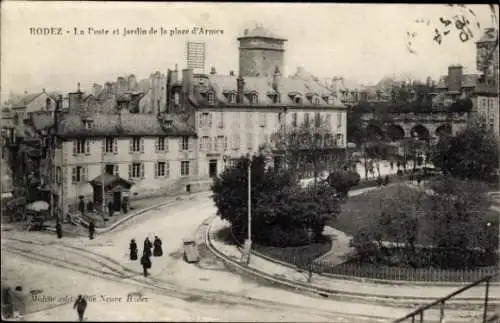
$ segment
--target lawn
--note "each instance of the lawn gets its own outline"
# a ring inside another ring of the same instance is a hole
[[[408,196],[413,196],[418,190],[401,183],[383,187],[380,189],[369,191],[359,195],[350,197],[342,207],[342,210],[338,217],[327,224],[349,235],[354,235],[362,227],[370,226],[376,219],[378,214],[383,210],[388,213],[400,212],[399,209],[400,199],[404,199],[408,200]],[[429,238],[426,233],[430,231],[429,224],[422,220],[419,226],[419,231],[417,239],[417,244],[429,244]],[[428,209],[427,205],[429,202],[429,196],[424,193],[420,199],[420,209]],[[484,215],[489,219],[498,219],[498,213],[490,209],[490,213]],[[385,236],[382,240],[391,241],[391,236]],[[407,212],[411,212],[410,208]]]

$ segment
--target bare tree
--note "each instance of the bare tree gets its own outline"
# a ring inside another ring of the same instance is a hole
[[[335,136],[327,120],[317,113],[313,120],[306,120],[295,127],[287,125],[282,125],[270,138],[271,144],[274,148],[283,152],[286,165],[293,176],[304,177],[312,173],[315,185],[321,175],[339,163],[341,158],[337,147]]]

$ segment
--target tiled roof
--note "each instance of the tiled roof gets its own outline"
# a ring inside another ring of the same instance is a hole
[[[185,122],[177,115],[165,115],[162,119],[170,119],[174,122],[171,128],[166,128],[162,125],[162,121],[154,114],[133,114],[125,112],[121,114],[121,118],[118,114],[98,114],[91,116],[93,123],[92,129],[87,129],[84,124],[82,116],[69,114],[64,116],[58,126],[57,133],[63,137],[69,137],[84,136],[91,137],[114,136],[156,136],[160,135],[171,136],[195,136],[194,129]]]
[[[25,95],[19,99],[16,103],[13,104],[13,107],[24,107],[30,103],[39,96],[45,92],[41,92],[39,93],[33,94],[29,94]]]
[[[477,83],[477,79],[479,78],[479,75],[475,74],[463,74],[462,77],[462,87],[475,87]],[[448,76],[441,76],[436,87],[442,89],[446,89],[448,86],[447,81],[448,83]]]
[[[34,112],[31,116],[31,121],[33,125],[34,128],[38,131],[42,130],[47,129],[53,126],[54,120],[52,113],[48,113],[43,111],[38,111],[40,112]]]
[[[301,105],[315,105],[305,97],[309,94],[315,94],[319,95],[321,99],[319,105],[324,106],[331,106],[325,98],[332,95],[331,91],[316,81],[312,80],[306,80],[295,78],[291,78],[281,77],[279,81],[278,90],[280,94],[281,104],[296,105],[293,100],[293,95],[300,94],[304,98]],[[273,104],[273,99],[271,95],[276,93],[272,87],[272,78],[258,77],[244,77],[245,87],[245,95],[254,92],[258,95],[258,101],[259,105]],[[221,75],[208,75],[211,89],[212,88],[219,103],[229,103],[227,98],[224,93],[237,91],[237,76]],[[244,100],[244,104],[250,105],[249,97],[245,96]],[[343,107],[342,102],[334,102],[335,107]],[[195,95],[195,101],[203,100],[201,96]]]
[[[284,38],[276,35],[271,32],[267,29],[261,26],[257,25],[253,29],[249,30],[245,30],[244,35],[243,35],[238,38],[246,38],[255,37],[268,38],[279,39],[284,40]]]

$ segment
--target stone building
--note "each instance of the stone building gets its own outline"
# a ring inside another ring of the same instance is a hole
[[[192,69],[184,69],[181,76],[178,70],[169,71],[167,83],[167,111],[189,116],[198,136],[198,172],[201,177],[213,177],[220,173],[228,163],[244,155],[256,153],[261,145],[270,143],[271,135],[284,125],[288,127],[296,127],[303,123],[321,118],[327,121],[331,129],[331,136],[336,139],[331,148],[345,149],[346,127],[346,107],[334,97],[329,89],[314,80],[305,80],[297,78],[283,77],[280,72],[284,65],[284,39],[271,34],[261,26],[257,26],[254,30],[246,31],[244,36],[239,38],[240,44],[240,73],[218,74],[214,66],[209,74],[194,74]]]

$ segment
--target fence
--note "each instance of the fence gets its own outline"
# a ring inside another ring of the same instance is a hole
[[[498,272],[496,273],[482,278],[460,289],[449,295],[439,299],[427,305],[423,306],[403,317],[394,321],[394,323],[407,322],[415,323],[417,318],[420,323],[424,322],[425,315],[426,311],[439,311],[439,322],[445,322],[446,316],[445,317],[446,301],[447,301],[467,290],[483,284],[485,289],[484,300],[484,307],[482,311],[475,320],[475,322],[491,323],[499,321],[499,314],[497,306],[489,303],[490,291],[490,283],[494,280],[498,280]],[[427,323],[430,320],[426,320]]]

